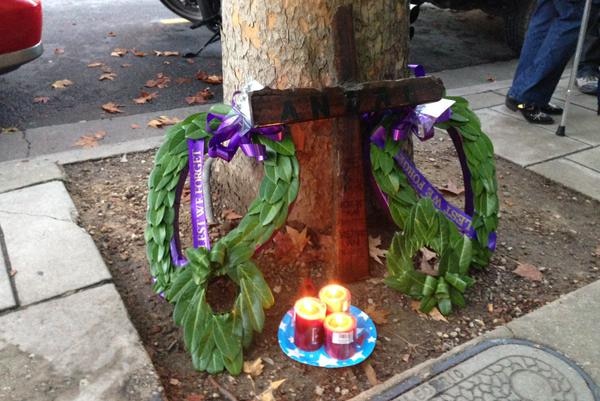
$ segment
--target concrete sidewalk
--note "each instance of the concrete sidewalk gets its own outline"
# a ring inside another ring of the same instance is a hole
[[[62,164],[155,148],[160,143],[163,131],[132,131],[131,123],[142,124],[152,116],[140,115],[36,129],[13,136],[0,136],[0,188],[0,400],[159,400],[163,394],[157,376],[121,301],[106,267],[89,235],[77,225],[77,212],[63,184]],[[514,63],[499,63],[439,73],[452,95],[466,96],[481,119],[485,130],[493,141],[497,155],[600,201],[600,118],[596,116],[594,98],[584,95],[576,95],[565,139],[554,135],[556,128],[531,125],[502,105],[514,67]],[[516,343],[495,343],[505,353],[520,355],[524,363],[533,358],[556,368],[562,378],[581,390],[574,399],[595,399],[593,381],[600,382],[600,347],[597,343],[597,334],[600,330],[600,283],[594,283],[456,350],[438,360],[417,367],[359,396],[359,400],[374,399],[461,399],[437,396],[450,388],[428,382],[434,376],[443,374],[439,364],[488,339],[526,339],[558,351],[577,363],[579,368],[571,367],[555,355],[538,355]],[[97,148],[73,150],[72,145],[80,135],[106,129],[108,135]],[[476,358],[462,359],[463,372],[480,370],[490,361],[485,346],[480,354],[488,356],[479,365]],[[193,110],[181,109],[152,114],[184,117]],[[525,381],[543,377],[534,372],[517,377]],[[560,100],[566,83],[564,79],[555,97]],[[464,399],[478,399],[474,394]],[[410,393],[402,397],[402,389]]]

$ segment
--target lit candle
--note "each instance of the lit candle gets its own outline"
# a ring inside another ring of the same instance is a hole
[[[327,307],[327,313],[341,312],[345,312],[349,311],[351,298],[350,291],[344,287],[340,285],[335,284],[331,284],[322,288],[319,292],[319,297],[321,301],[325,303]]]
[[[312,297],[305,297],[297,301],[294,306],[294,342],[297,347],[306,351],[314,351],[320,348],[323,343],[323,323],[326,313],[326,306],[319,299]]]
[[[337,312],[327,316],[324,322],[325,338],[325,351],[332,357],[338,359],[349,359],[355,352],[355,343],[357,321],[351,314]]]

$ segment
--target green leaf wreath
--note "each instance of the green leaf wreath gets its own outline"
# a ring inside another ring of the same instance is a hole
[[[474,214],[472,218],[472,225],[476,232],[476,238],[472,239],[465,235],[435,207],[430,198],[421,198],[411,186],[402,169],[396,164],[394,157],[402,146],[402,141],[393,141],[390,131],[392,122],[390,118],[384,118],[380,124],[389,131],[383,149],[372,143],[370,150],[370,156],[373,174],[378,185],[387,196],[391,216],[401,231],[395,234],[387,256],[388,276],[385,281],[389,286],[421,301],[420,307],[425,313],[437,306],[442,314],[450,314],[454,306],[461,307],[465,305],[464,291],[475,282],[469,273],[470,266],[481,267],[488,265],[491,252],[488,243],[498,224],[498,203],[493,146],[490,140],[482,131],[479,119],[470,109],[466,100],[458,97],[451,97],[456,102],[452,107],[452,116],[450,120],[436,125],[438,128],[457,131],[460,135],[460,143],[465,155],[470,174],[474,200]],[[428,275],[414,268],[413,259],[418,250],[425,246],[436,252],[439,262],[437,276]]]
[[[215,373],[226,369],[232,374],[239,374],[243,364],[243,348],[249,345],[255,332],[261,332],[264,326],[265,310],[273,305],[274,301],[271,291],[258,268],[251,259],[256,249],[266,242],[286,221],[289,206],[296,198],[299,187],[299,165],[295,155],[295,146],[288,135],[278,142],[259,136],[252,138],[266,147],[268,157],[264,162],[264,177],[260,186],[259,195],[252,203],[237,227],[215,243],[210,250],[201,247],[186,249],[187,265],[183,268],[177,268],[171,259],[170,243],[174,235],[174,222],[179,201],[176,189],[185,172],[188,161],[187,139],[204,140],[207,144],[218,124],[211,121],[210,131],[206,129],[207,112],[193,115],[169,129],[165,141],[156,154],[154,167],[149,178],[147,221],[145,236],[148,258],[155,281],[154,290],[163,294],[167,300],[175,305],[173,316],[175,323],[183,328],[185,345],[191,354],[194,369]],[[225,275],[238,286],[238,294],[232,309],[226,313],[214,313],[207,301],[207,286],[214,279]],[[223,114],[227,114],[228,106],[219,105]]]

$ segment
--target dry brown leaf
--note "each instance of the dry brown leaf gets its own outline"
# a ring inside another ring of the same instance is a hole
[[[453,195],[457,196],[463,194],[465,190],[464,187],[457,187],[457,186],[453,181],[449,179],[447,183],[441,188],[439,188],[442,192]]]
[[[94,133],[81,136],[73,145],[85,148],[90,148],[94,147],[98,145],[98,141],[102,140],[107,134],[105,131],[100,130]]]
[[[9,134],[19,132],[19,129],[15,127],[8,127],[4,128],[4,127],[0,129],[0,133],[3,134]]]
[[[175,81],[178,84],[191,83],[192,81],[192,79],[188,77],[178,77],[180,78],[176,78]]]
[[[38,103],[44,104],[48,103],[48,102],[50,98],[45,96],[38,96],[40,97],[36,97],[33,99],[33,103],[40,104]]]
[[[120,105],[116,104],[113,102],[108,102],[110,103],[103,104],[101,107],[103,110],[109,113],[122,113],[122,109],[121,111],[119,107],[121,107]]]
[[[134,103],[139,104],[144,104],[151,101],[157,97],[158,96],[158,92],[154,92],[150,93],[143,91],[141,91],[139,97],[134,99],[133,100]]]
[[[195,62],[193,59],[187,58],[186,61],[188,64],[194,64]]]
[[[194,95],[185,98],[186,102],[191,105],[192,104],[202,104],[206,103],[207,100],[213,98],[214,94],[209,88],[205,88]]]
[[[487,78],[485,79],[489,82],[494,82],[496,81],[496,77],[492,75],[488,74]]]
[[[388,322],[387,317],[388,316],[390,312],[388,310],[384,309],[379,309],[374,306],[375,305],[369,304],[365,309],[365,314],[366,312],[376,324],[378,324],[382,325],[387,323]]]
[[[145,87],[152,88],[156,87],[161,89],[167,87],[171,80],[170,77],[167,76],[162,73],[158,73],[155,79],[149,80],[145,83]]]
[[[154,54],[157,56],[170,57],[175,56],[179,56],[179,52],[177,51],[160,51],[154,50]]]
[[[362,364],[363,369],[371,386],[375,386],[379,384],[380,383],[378,379],[375,371],[371,364],[368,362]]]
[[[181,385],[181,382],[176,378],[171,378],[169,382],[171,384],[175,386],[177,386]]]
[[[247,374],[249,374],[254,377],[258,376],[262,374],[264,367],[264,363],[263,365],[262,360],[260,357],[253,361],[244,361],[243,366],[243,372]]]
[[[128,50],[123,48],[115,48],[111,53],[110,55],[113,57],[122,57],[128,53]]]
[[[201,70],[196,73],[196,79],[197,79],[203,82],[214,85],[222,84],[223,82],[223,77],[220,75],[210,75],[204,71]]]
[[[13,277],[18,273],[18,271],[14,269],[11,268],[10,272],[9,273],[10,276]]]
[[[54,50],[54,54],[59,55],[64,54],[65,51],[64,48],[55,48]]]
[[[140,125],[136,124],[132,124],[129,126],[133,129],[139,129],[140,127]]]
[[[241,219],[243,216],[235,212],[234,210],[230,209],[226,209],[227,210],[224,210],[222,216],[223,214],[224,219],[229,221]]]
[[[419,250],[421,256],[418,268],[422,273],[433,276],[439,276],[439,264],[437,258],[437,254],[426,247],[424,247]]]
[[[62,79],[64,80],[58,80],[51,84],[51,87],[54,89],[63,89],[69,86],[73,85],[73,83],[72,81],[67,79]]]
[[[185,401],[204,401],[205,399],[204,395],[203,395],[196,393],[191,393],[186,396]]]
[[[404,354],[401,358],[405,363],[409,363],[411,355],[409,353],[405,353],[407,354]]]
[[[426,317],[427,315],[420,311],[420,301],[416,300],[411,300],[411,302],[410,306],[412,310],[422,317]]]
[[[117,36],[116,33],[111,31],[112,32],[108,32],[107,35],[109,37],[115,37]]]
[[[492,303],[488,303],[487,306],[488,313],[492,314],[494,311],[494,305]]]
[[[111,72],[107,72],[109,73],[104,73],[100,75],[99,80],[100,81],[108,80],[113,81],[117,75],[118,74]]]
[[[600,257],[600,244],[598,245],[597,246],[595,252],[594,251],[593,256],[598,257]]]
[[[111,67],[104,65],[101,68],[102,72],[105,73],[111,73],[113,72],[111,68]]]
[[[385,258],[388,251],[378,247],[381,245],[381,236],[375,237],[369,236],[368,243],[369,241],[369,254],[378,264],[384,264],[380,258]]]
[[[137,57],[144,57],[148,54],[142,51],[139,51],[135,49],[132,49],[131,52]]]
[[[517,262],[517,268],[512,272],[528,280],[533,281],[540,281],[543,279],[543,275],[541,271],[535,266],[529,263],[525,263]]]
[[[92,62],[87,65],[88,68],[95,68],[104,66],[105,65],[101,62]]]
[[[287,379],[283,379],[270,383],[269,387],[265,390],[259,395],[256,397],[261,401],[276,401],[274,397],[273,392],[279,388],[283,383]]]
[[[298,253],[302,252],[305,248],[310,242],[310,240],[307,231],[307,226],[301,231],[299,231],[290,226],[286,226],[286,233],[290,239],[296,252]]]
[[[437,307],[434,307],[428,314],[428,316],[432,319],[436,321],[442,321],[448,323],[448,321],[441,313]]]
[[[173,125],[179,122],[180,121],[177,117],[172,118],[165,116],[159,116],[159,117],[148,122],[147,126],[149,126],[155,128],[161,128],[168,125]]]
[[[128,63],[125,63],[121,64],[121,67],[124,68],[128,68],[132,66],[132,64]]]

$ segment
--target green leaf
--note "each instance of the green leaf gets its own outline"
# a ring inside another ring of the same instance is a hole
[[[379,165],[381,169],[384,174],[390,174],[394,168],[395,164],[394,159],[386,155],[379,157]]]
[[[467,283],[463,280],[461,279],[459,275],[451,273],[446,273],[444,277],[447,282],[453,287],[459,291],[459,292],[464,293],[467,287]]]
[[[229,249],[228,258],[228,264],[231,266],[237,266],[242,263],[250,259],[254,253],[254,248],[250,247],[242,243]]]
[[[300,183],[298,178],[294,177],[296,178],[293,178],[290,184],[288,191],[287,201],[287,205],[291,204],[296,200],[299,190]]]
[[[440,277],[438,281],[438,283],[435,294],[438,299],[441,298],[445,298],[449,297],[449,289],[447,284],[444,278]]]
[[[265,204],[262,210],[259,218],[263,227],[269,224],[273,221],[284,205],[284,201],[280,201],[272,205]]]
[[[238,339],[231,335],[233,331],[233,322],[230,315],[228,314],[220,316],[213,315],[213,334],[217,348],[222,354],[225,359],[233,360],[239,353],[241,349],[241,345],[238,340]]]
[[[424,297],[428,297],[432,295],[434,292],[437,286],[437,280],[435,277],[431,276],[428,275],[425,280],[425,283],[423,287],[422,294]]]
[[[290,182],[292,175],[292,165],[291,161],[289,157],[282,157],[280,156],[278,160],[278,164],[275,172],[277,176],[285,182]]]
[[[468,121],[470,120],[466,117],[456,112],[453,112],[451,116],[451,119],[454,121],[464,123],[470,122]]]
[[[432,296],[428,297],[426,297],[421,300],[420,307],[420,311],[424,313],[428,313],[436,306],[437,302],[436,298]]]
[[[223,265],[225,261],[227,248],[223,241],[217,241],[214,245],[210,251],[210,261],[219,265]]]
[[[227,370],[231,375],[237,375],[241,373],[243,365],[243,353],[241,349],[240,350],[236,356],[232,359],[224,358],[224,363],[225,367]]]
[[[464,296],[456,289],[454,288],[450,288],[450,299],[453,305],[455,305],[459,307],[465,307],[466,304]]]
[[[290,136],[286,135],[282,140],[278,142],[269,139],[263,136],[256,136],[259,142],[281,155],[288,156],[295,156],[295,147],[293,142]]]
[[[442,298],[438,303],[438,307],[441,314],[445,316],[449,315],[452,311],[452,304],[449,298]]]

